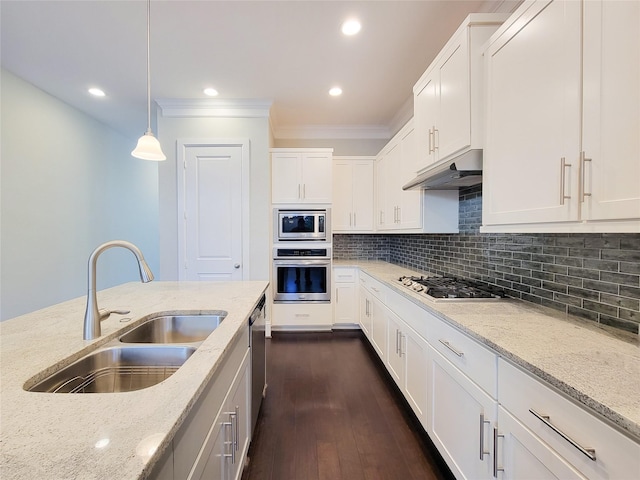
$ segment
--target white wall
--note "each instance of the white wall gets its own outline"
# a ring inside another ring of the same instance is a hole
[[[86,294],[86,266],[89,255],[97,245],[109,240],[126,239],[140,247],[154,272],[159,269],[157,164],[132,158],[130,152],[135,145],[135,139],[129,139],[8,72],[2,69],[1,82],[1,135],[0,186],[1,190],[0,219],[0,319],[6,319]],[[138,279],[137,267],[132,254],[122,249],[110,249],[101,256],[98,265],[98,289]],[[83,319],[78,319],[79,331]]]
[[[168,160],[160,165],[159,176],[160,211],[160,251],[161,255],[160,274],[162,280],[176,280],[178,276],[178,266],[177,197],[176,144],[177,140],[200,139],[249,139],[251,155],[250,162],[250,265],[249,280],[269,280],[270,257],[269,244],[270,198],[270,169],[269,148],[271,141],[268,118],[169,117],[158,115],[158,136]]]

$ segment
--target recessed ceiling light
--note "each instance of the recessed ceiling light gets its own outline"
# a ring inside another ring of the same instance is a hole
[[[89,88],[88,91],[91,95],[98,97],[102,97],[106,96],[105,92],[102,90],[98,88],[92,87],[93,88]]]
[[[332,96],[339,96],[342,94],[342,90],[341,88],[336,86],[337,87],[333,87],[329,90],[329,94]]]
[[[204,89],[204,93],[209,96],[216,96],[218,95],[218,91],[216,89],[209,87]]]
[[[357,34],[361,29],[361,23],[356,19],[350,19],[345,21],[342,25],[341,30],[343,34],[349,36]]]

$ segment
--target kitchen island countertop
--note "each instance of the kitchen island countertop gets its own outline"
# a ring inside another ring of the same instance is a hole
[[[1,360],[0,413],[0,475],[3,480],[46,479],[94,479],[107,480],[144,479],[164,452],[202,391],[224,360],[228,345],[245,330],[249,316],[268,284],[265,280],[245,282],[173,282],[129,283],[98,292],[98,303],[101,308],[131,310],[127,315],[113,315],[102,322],[102,336],[92,341],[82,340],[85,296],[0,323]],[[228,315],[182,367],[165,381],[146,389],[123,393],[61,394],[28,392],[23,389],[25,383],[33,384],[55,368],[68,364],[111,340],[156,313],[176,314],[181,312],[208,313],[217,310],[227,311]]]
[[[402,286],[397,280],[401,275],[425,275],[405,267],[381,261],[333,260],[334,267],[347,266],[357,267],[382,282],[396,292],[492,349],[500,355],[523,368],[619,427],[623,431],[640,441],[640,340],[639,336],[516,299],[482,302],[434,302]]]

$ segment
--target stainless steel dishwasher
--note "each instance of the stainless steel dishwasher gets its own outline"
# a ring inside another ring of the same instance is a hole
[[[263,295],[250,317],[249,321],[250,331],[249,342],[251,358],[252,375],[251,406],[251,434],[255,429],[262,400],[266,393],[266,348],[265,325],[265,307],[266,297]]]

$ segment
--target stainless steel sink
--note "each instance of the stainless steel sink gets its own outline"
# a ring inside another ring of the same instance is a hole
[[[166,315],[152,318],[120,337],[120,341],[124,343],[142,343],[167,344],[200,342],[206,339],[220,324],[227,315],[227,311],[217,311],[211,314]]]
[[[166,379],[176,372],[196,350],[196,346],[156,345],[114,346],[103,348],[91,353],[57,372],[27,390],[35,392],[66,393],[102,393],[125,392],[143,389],[159,383]]]

